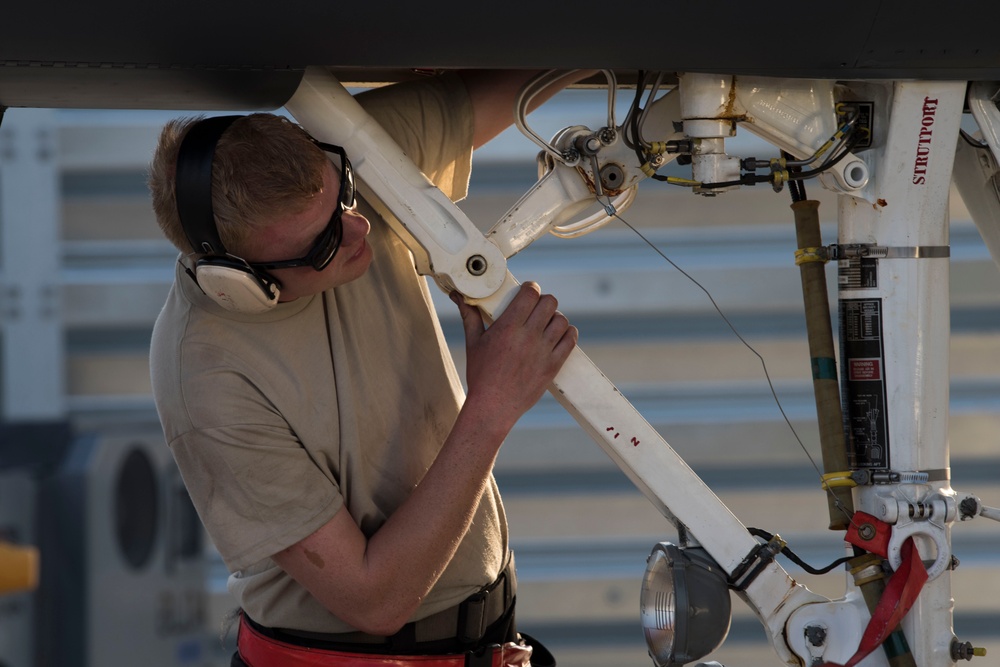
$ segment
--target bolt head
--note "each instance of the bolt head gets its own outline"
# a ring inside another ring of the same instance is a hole
[[[873,539],[875,536],[877,531],[873,525],[869,523],[864,523],[859,526],[858,533],[861,538],[867,541]]]

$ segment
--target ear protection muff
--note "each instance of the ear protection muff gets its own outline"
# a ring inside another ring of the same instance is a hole
[[[248,262],[227,252],[218,234],[212,203],[212,166],[217,143],[227,128],[241,116],[221,116],[201,120],[190,127],[179,148],[176,173],[175,196],[180,221],[188,241],[196,253],[204,255],[196,261],[192,277],[205,294],[227,310],[249,314],[263,313],[277,305],[280,292],[280,283],[266,272],[252,267]]]

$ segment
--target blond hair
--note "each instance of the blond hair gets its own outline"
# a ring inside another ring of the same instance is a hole
[[[227,129],[217,144],[212,171],[212,201],[216,225],[221,239],[229,252],[239,255],[254,248],[254,232],[264,228],[279,215],[300,213],[308,204],[310,198],[322,189],[324,168],[327,159],[305,131],[285,118],[271,114],[257,113],[238,119]],[[161,132],[150,168],[148,182],[152,197],[152,205],[158,223],[166,237],[182,252],[193,252],[178,216],[175,195],[177,157],[181,142],[189,129],[202,118],[194,117],[169,121]]]

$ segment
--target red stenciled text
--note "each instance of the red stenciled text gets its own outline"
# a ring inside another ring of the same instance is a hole
[[[922,185],[926,183],[926,176],[930,152],[933,127],[938,99],[925,97],[922,112],[921,126],[919,132],[912,181],[916,185]]]

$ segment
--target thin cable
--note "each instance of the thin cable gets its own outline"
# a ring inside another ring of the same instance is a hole
[[[673,261],[635,227],[615,212],[611,214],[631,230],[653,250],[690,281],[705,293],[711,303],[722,319],[744,346],[757,357],[760,362],[770,390],[781,415],[802,450],[821,479],[823,474],[801,439],[783,408],[767,369],[766,363],[762,356],[746,341],[720,308],[709,291],[693,277]]]
[[[598,202],[605,206],[611,216],[616,218],[632,231],[667,262],[705,293],[711,303],[722,319],[744,346],[754,354],[760,362],[771,393],[778,408],[786,424],[819,477],[823,483],[823,473],[801,439],[783,408],[767,369],[765,360],[742,336],[720,308],[709,291],[700,283],[672,260],[636,228],[618,214],[610,204],[605,205],[597,198]],[[833,499],[835,506],[839,508],[845,515],[849,523],[855,526],[852,514],[848,512],[830,487],[825,484],[821,485]]]

